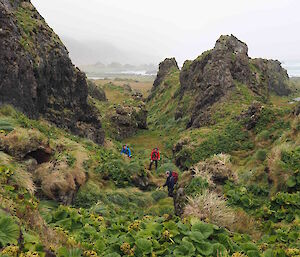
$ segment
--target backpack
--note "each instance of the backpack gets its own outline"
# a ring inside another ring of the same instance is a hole
[[[178,173],[174,171],[172,172],[172,176],[174,179],[174,184],[176,184],[178,180]]]
[[[153,160],[157,160],[158,158],[158,154],[157,150],[154,150],[152,154],[152,158]]]

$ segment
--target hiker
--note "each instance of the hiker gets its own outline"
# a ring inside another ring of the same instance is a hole
[[[121,151],[121,154],[123,154],[129,157],[130,159],[132,157],[131,152],[131,151],[127,145],[123,145],[123,147]]]
[[[173,172],[169,171],[166,171],[166,176],[167,178],[165,184],[164,183],[163,187],[166,186],[168,187],[168,195],[169,197],[173,197],[173,195],[174,187],[178,180],[178,173],[174,171]]]
[[[157,170],[158,164],[159,159],[160,161],[160,155],[159,150],[158,148],[154,148],[151,153],[151,158],[149,170],[151,170],[153,162],[155,162],[155,170]]]

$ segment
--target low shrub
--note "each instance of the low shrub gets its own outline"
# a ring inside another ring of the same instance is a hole
[[[256,154],[256,159],[262,162],[265,161],[266,157],[267,159],[267,154],[266,150],[262,149],[261,149],[257,151]]]
[[[300,147],[299,147],[295,149],[290,151],[286,151],[286,150],[281,152],[281,160],[283,163],[283,165],[286,170],[299,171],[300,169]]]
[[[10,105],[5,105],[1,106],[0,110],[0,114],[4,115],[5,116],[12,116],[16,115],[16,110]]]
[[[5,214],[0,213],[0,248],[2,248],[9,244],[17,244],[18,241],[17,241],[20,235],[19,226],[17,225],[12,217]]]
[[[176,160],[183,169],[191,167],[191,165],[195,164],[212,156],[222,153],[226,154],[238,150],[246,150],[253,149],[254,145],[250,140],[248,132],[244,130],[242,124],[235,122],[231,122],[224,129],[220,130],[215,130],[208,135],[207,134],[206,140],[201,143],[193,149],[187,148],[183,148],[180,152],[176,154]]]
[[[89,208],[99,200],[101,196],[101,192],[99,186],[94,183],[95,182],[89,181],[85,184],[86,185],[81,186],[78,192],[75,197],[74,201],[74,205],[78,207],[80,207]]]
[[[261,141],[265,141],[269,139],[270,139],[271,134],[269,130],[265,130],[261,131],[256,137],[256,140]]]
[[[151,195],[151,196],[155,202],[159,202],[158,201],[167,197],[167,193],[165,191],[157,190],[159,191],[154,191]]]
[[[157,172],[158,174],[162,174],[166,172],[167,171],[178,171],[178,169],[175,164],[174,164],[170,162],[166,163],[165,163],[158,167]]]
[[[5,119],[0,119],[0,131],[9,132],[13,131],[14,130],[14,126],[8,121]]]
[[[201,177],[194,177],[191,182],[186,186],[184,190],[187,196],[191,196],[194,197],[205,192],[209,185],[206,179],[204,179]]]

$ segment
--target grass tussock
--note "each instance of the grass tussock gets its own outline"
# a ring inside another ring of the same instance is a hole
[[[25,170],[16,169],[13,174],[12,179],[14,182],[16,184],[24,188],[32,195],[33,195],[36,190],[36,187],[33,181],[32,174],[29,173],[24,171]]]
[[[234,211],[227,207],[225,198],[221,196],[214,192],[208,191],[204,193],[193,198],[188,197],[188,203],[185,208],[183,216],[188,217],[190,216],[198,218],[203,221],[205,221],[222,227],[231,228],[235,221],[235,215]]]
[[[6,135],[4,134],[0,134],[0,148],[4,150],[6,152],[15,157],[20,157],[22,158],[26,156],[26,154],[30,152],[38,149],[42,147],[46,148],[48,144],[47,138],[41,133],[35,129],[31,129],[29,130],[21,128],[18,128]]]
[[[86,176],[83,168],[79,168],[75,166],[74,168],[69,167],[69,165],[63,161],[58,163],[47,163],[41,164],[38,168],[34,173],[34,178],[35,182],[41,185],[41,189],[44,194],[51,199],[56,200],[63,202],[68,201],[72,199],[72,195],[77,191],[80,186],[84,184],[86,180]]]
[[[16,165],[12,157],[2,152],[0,152],[0,164],[3,165],[7,166],[12,172],[12,176],[10,178],[10,183],[13,184],[17,185],[25,189],[32,195],[35,191],[36,188],[31,174],[25,170],[24,171],[24,167],[20,165]]]
[[[291,146],[289,143],[285,143],[274,147],[270,152],[268,156],[267,163],[268,161],[269,172],[268,177],[269,175],[269,181],[271,182],[272,186],[271,194],[274,194],[283,188],[289,176],[282,168],[280,164],[281,157],[282,151],[285,151],[291,148]]]
[[[195,177],[201,177],[207,180],[207,181],[211,187],[213,187],[219,184],[223,184],[226,180],[230,180],[234,182],[238,182],[238,176],[236,172],[232,169],[232,166],[230,162],[230,155],[222,154],[217,154],[219,155],[215,155],[209,160],[207,160],[203,162],[200,162],[191,168],[191,170]]]
[[[247,234],[251,235],[252,238],[256,240],[260,239],[262,235],[260,231],[258,229],[259,224],[258,223],[254,218],[249,215],[244,211],[240,209],[236,210],[235,211],[235,219],[230,229],[235,232],[237,232],[243,234]]]

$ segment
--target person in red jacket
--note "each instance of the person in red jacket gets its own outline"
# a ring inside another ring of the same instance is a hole
[[[158,148],[154,148],[151,153],[151,160],[149,170],[151,170],[153,162],[155,162],[155,168],[157,171],[158,163],[159,159],[160,161],[160,155],[159,150]]]

